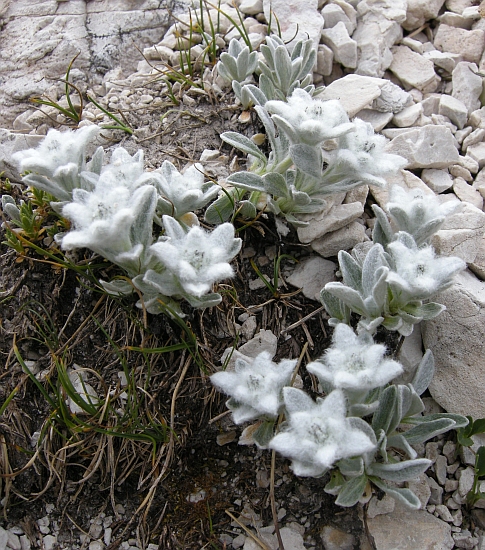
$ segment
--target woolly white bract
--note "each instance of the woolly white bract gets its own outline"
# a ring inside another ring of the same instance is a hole
[[[369,390],[379,387],[384,386],[403,371],[402,366],[396,361],[384,358],[386,350],[385,345],[375,344],[369,333],[363,332],[356,336],[352,328],[340,322],[335,328],[333,336],[333,344],[320,359],[307,365],[307,370],[317,376],[319,380],[326,385],[330,384],[331,387],[354,391]]]
[[[292,460],[291,468],[296,475],[317,477],[323,475],[341,459],[357,456],[374,450],[375,446],[366,433],[357,427],[365,422],[358,418],[346,419],[347,407],[345,397],[341,390],[334,390],[325,399],[317,398],[316,403],[304,392],[295,388],[285,387],[283,393],[285,406],[288,413],[287,421],[282,425],[282,431],[273,437],[268,446]]]
[[[321,101],[317,99],[313,99],[311,95],[304,90],[296,88],[286,102],[276,100],[267,102],[264,107],[268,112],[272,114],[272,118],[280,130],[285,132],[292,143],[302,143],[314,146],[320,144],[325,140],[338,137],[354,129],[354,124],[350,122],[346,113],[339,101],[335,100]]]
[[[163,216],[163,224],[165,228],[165,240],[153,244],[150,248],[150,252],[165,270],[159,275],[149,270],[144,280],[156,285],[161,293],[168,296],[189,295],[200,297],[209,291],[214,283],[233,275],[233,270],[229,263],[239,251],[241,247],[241,239],[234,237],[234,228],[232,224],[222,224],[209,234],[199,227],[192,227],[187,233],[177,221],[169,216]]]
[[[261,417],[275,419],[280,412],[283,403],[282,396],[282,388],[290,384],[291,376],[296,364],[297,360],[284,360],[277,364],[271,361],[271,355],[267,351],[259,353],[251,363],[239,358],[235,363],[235,372],[218,372],[211,376],[211,381],[218,389],[231,397],[226,403],[233,415],[234,422],[238,424]]]
[[[431,246],[418,247],[412,237],[407,233],[399,232],[396,240],[387,246],[393,260],[394,268],[387,276],[387,280],[399,302],[404,303],[413,300],[424,300],[447,288],[452,284],[454,275],[466,268],[465,262],[457,257],[435,257],[435,252]]]
[[[158,200],[157,211],[160,215],[169,215],[175,218],[179,219],[188,212],[193,212],[203,207],[211,200],[216,197],[219,191],[219,187],[210,182],[204,183],[203,167],[199,164],[191,165],[182,175],[170,161],[164,161],[161,168],[152,174],[156,177],[156,186],[160,196]]]
[[[89,125],[74,131],[69,130],[62,132],[53,129],[49,130],[46,136],[37,148],[16,152],[12,157],[18,164],[21,172],[28,171],[32,172],[23,178],[24,183],[50,193],[58,199],[63,201],[71,199],[73,189],[80,187],[90,189],[89,185],[82,181],[81,173],[87,169],[85,149],[88,143],[101,131],[97,125]]]

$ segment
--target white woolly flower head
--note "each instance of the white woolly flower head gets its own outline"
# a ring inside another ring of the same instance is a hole
[[[303,89],[296,88],[287,102],[275,100],[266,102],[265,109],[274,116],[271,116],[279,129],[285,132],[292,143],[302,143],[310,145],[317,145],[326,140],[341,136],[354,128],[354,124],[350,122],[346,113],[339,101],[335,100],[322,101],[314,98]]]
[[[214,283],[233,275],[233,270],[229,263],[239,251],[241,246],[241,239],[234,237],[234,226],[228,223],[222,224],[209,233],[198,227],[192,227],[188,232],[173,218],[169,216],[163,216],[163,223],[165,230],[165,239],[150,246],[150,251],[159,263],[164,266],[166,270],[163,275],[163,281],[159,279],[160,292],[169,296],[176,294],[186,294],[199,297],[208,292]],[[175,292],[176,288],[180,288],[180,292]]]
[[[361,175],[361,179],[366,183],[381,185],[386,183],[383,177],[383,175],[395,172],[404,167],[407,161],[403,158],[397,155],[386,153],[384,149],[388,140],[383,136],[375,133],[371,124],[357,118],[353,120],[354,127],[353,131],[346,133],[339,138],[336,153],[336,162],[345,165],[347,170]]]
[[[280,433],[273,437],[268,446],[292,460],[291,468],[296,475],[317,477],[322,475],[335,465],[338,460],[358,456],[371,451],[375,448],[375,443],[358,427],[363,421],[357,418],[346,418],[347,408],[345,396],[341,390],[334,390],[324,399],[318,398],[315,403],[304,391],[286,386],[283,390],[285,407],[288,415]]]
[[[389,201],[386,207],[395,222],[400,230],[411,234],[419,245],[431,237],[442,225],[447,217],[459,209],[462,204],[459,200],[451,200],[443,202],[433,193],[424,193],[423,189],[415,188],[407,191],[398,185],[395,185],[391,188]]]
[[[465,262],[457,257],[435,257],[434,249],[430,246],[418,247],[412,236],[404,232],[398,232],[395,241],[391,242],[387,247],[393,262],[393,268],[387,276],[387,281],[391,286],[394,295],[399,297],[399,301],[406,302],[413,300],[424,300],[447,288],[452,284],[454,275],[466,268]]]
[[[219,187],[210,182],[204,183],[203,165],[197,164],[193,165],[186,169],[182,175],[170,161],[164,161],[161,168],[156,173],[157,177],[156,184],[157,189],[160,195],[158,209],[161,215],[167,214],[178,219],[185,214],[202,208],[212,199],[216,197],[219,191]]]
[[[402,367],[398,362],[385,358],[386,347],[382,345],[375,344],[370,334],[364,331],[357,336],[351,327],[343,323],[339,323],[335,328],[333,336],[333,344],[320,359],[307,365],[307,370],[316,376],[325,386],[329,385],[334,388],[352,391],[370,390],[385,385],[402,372]]]
[[[216,373],[211,376],[212,383],[221,391],[230,396],[226,406],[232,411],[234,422],[238,424],[261,417],[275,419],[281,411],[283,403],[282,394],[282,388],[290,384],[291,376],[296,364],[297,360],[284,360],[277,364],[271,361],[271,355],[265,351],[258,354],[251,362],[238,358],[235,364],[235,372],[224,371]]]

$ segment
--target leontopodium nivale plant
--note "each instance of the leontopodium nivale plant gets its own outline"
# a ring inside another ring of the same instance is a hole
[[[284,360],[277,364],[272,362],[270,353],[266,351],[261,353],[251,360],[236,358],[234,372],[226,371],[217,372],[211,376],[212,383],[221,391],[231,398],[225,403],[232,413],[234,422],[238,424],[258,418],[275,419],[281,411],[283,403],[282,387],[289,386],[292,374],[296,364],[296,360]]]

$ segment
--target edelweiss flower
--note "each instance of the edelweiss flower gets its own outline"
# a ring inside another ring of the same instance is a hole
[[[169,216],[163,216],[163,223],[166,233],[166,240],[154,244],[150,247],[150,251],[159,263],[167,268],[162,277],[157,278],[157,284],[161,293],[169,296],[181,294],[187,294],[199,297],[208,292],[216,281],[233,276],[233,270],[229,263],[239,251],[241,246],[241,239],[234,237],[234,228],[232,224],[226,223],[217,227],[211,233],[207,233],[199,227],[192,227],[187,233],[175,219]]]
[[[235,372],[218,372],[211,376],[211,381],[218,389],[231,397],[227,403],[228,408],[232,411],[234,422],[238,424],[261,417],[277,418],[283,403],[281,391],[283,387],[289,385],[292,373],[297,361],[293,360],[284,360],[277,364],[272,362],[270,353],[264,350],[251,363],[241,359],[237,359],[235,365]]]
[[[357,336],[351,328],[340,322],[336,327],[333,336],[333,344],[320,359],[307,365],[307,370],[317,376],[320,381],[326,385],[330,384],[334,388],[353,391],[368,390],[385,385],[402,372],[402,367],[398,362],[384,358],[386,349],[384,345],[375,344],[369,333],[363,332]]]
[[[403,304],[413,300],[424,300],[430,298],[435,294],[449,287],[452,283],[452,277],[467,266],[464,261],[456,257],[442,257],[436,258],[433,248],[429,246],[418,248],[413,238],[408,233],[398,232],[396,240],[388,245],[388,250],[392,258],[395,269],[391,270],[387,277],[387,281],[391,286],[396,299]]]
[[[311,95],[302,89],[296,88],[287,102],[274,100],[266,102],[265,109],[272,114],[272,118],[280,130],[284,131],[292,143],[304,143],[310,145],[317,145],[326,140],[341,136],[354,128],[354,124],[350,122],[346,113],[338,100],[321,101],[317,99],[313,99]]]
[[[441,227],[447,216],[456,211],[461,205],[460,200],[452,200],[441,203],[439,198],[433,194],[426,194],[420,189],[415,188],[407,192],[400,186],[395,185],[391,188],[390,199],[387,205],[387,209],[398,226],[399,230],[404,231],[412,235],[419,246],[424,242]]]
[[[191,166],[182,174],[178,171],[172,163],[165,161],[159,171],[155,172],[157,176],[156,185],[158,191],[161,196],[159,199],[158,209],[161,215],[166,214],[178,218],[189,212],[193,212],[205,206],[211,199],[216,197],[219,191],[219,187],[210,182],[204,183],[204,176],[202,166],[198,164]]]
[[[13,159],[17,162],[21,172],[28,171],[33,172],[22,179],[25,183],[54,195],[58,199],[63,201],[71,199],[73,189],[80,187],[80,174],[86,167],[85,151],[87,144],[101,131],[97,125],[88,125],[74,131],[59,132],[58,130],[51,129],[37,148],[20,151],[14,154]]]
[[[364,432],[356,427],[363,420],[355,418],[346,418],[347,407],[345,397],[341,390],[334,390],[325,399],[317,398],[316,404],[304,391],[295,388],[285,387],[283,393],[285,406],[288,413],[288,419],[283,425],[282,431],[271,440],[268,447],[275,450],[292,460],[291,467],[295,474],[301,476],[321,476],[335,464],[340,459],[361,455],[374,449],[375,445]]]
[[[349,132],[340,137],[335,159],[335,163],[339,166],[340,171],[355,175],[364,183],[375,185],[385,185],[386,181],[382,176],[386,174],[395,172],[405,166],[408,161],[397,155],[385,153],[384,148],[387,141],[385,137],[375,134],[371,124],[357,118],[353,121],[354,131]]]

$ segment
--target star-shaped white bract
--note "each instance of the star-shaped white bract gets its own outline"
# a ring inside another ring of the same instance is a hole
[[[212,383],[221,391],[230,396],[226,406],[232,411],[234,422],[238,424],[259,418],[275,419],[281,411],[283,403],[282,394],[282,388],[289,385],[297,360],[283,360],[278,364],[271,361],[271,356],[269,352],[265,351],[259,354],[250,362],[237,358],[235,365],[235,372],[218,372],[211,376]]]
[[[272,118],[280,130],[286,133],[292,143],[302,143],[310,145],[318,145],[327,140],[341,136],[354,128],[354,124],[349,121],[347,114],[338,100],[321,101],[314,98],[303,89],[296,88],[287,102],[276,100],[268,101],[263,107],[272,114]]]
[[[357,427],[361,419],[351,418],[346,418],[347,406],[344,394],[341,390],[334,390],[324,399],[318,398],[315,403],[304,391],[291,387],[284,387],[283,392],[285,408],[288,414],[287,420],[282,426],[282,431],[272,438],[268,446],[292,460],[291,468],[296,475],[316,477],[323,475],[341,459],[358,456],[371,451],[375,448],[374,444],[364,432]]]
[[[387,142],[385,136],[375,134],[371,124],[357,118],[353,120],[354,127],[353,131],[347,132],[338,139],[338,147],[335,153],[335,162],[339,167],[340,171],[356,175],[364,183],[372,185],[385,185],[386,181],[382,176],[386,174],[393,173],[404,167],[407,161],[403,158],[397,155],[386,153],[384,149]]]
[[[402,372],[402,367],[398,362],[384,358],[386,350],[384,345],[375,344],[370,334],[364,331],[357,336],[351,327],[343,323],[339,323],[335,328],[333,336],[333,344],[320,359],[307,365],[307,370],[315,376],[326,386],[352,391],[370,390],[385,385]]]
[[[400,232],[396,234],[397,239],[389,244],[387,248],[392,258],[393,266],[387,277],[387,283],[391,286],[395,300],[403,305],[413,300],[427,300],[437,293],[447,288],[452,284],[454,275],[466,268],[465,262],[457,257],[436,257],[433,249],[430,245],[418,248],[412,236],[404,232]]]
[[[159,278],[160,293],[170,296],[177,294],[186,294],[199,297],[210,291],[213,284],[223,279],[233,277],[233,270],[229,263],[239,251],[241,246],[241,239],[234,237],[234,225],[227,223],[218,226],[209,234],[199,227],[192,227],[188,232],[173,218],[169,216],[163,216],[163,223],[165,230],[165,240],[155,243],[150,247],[150,251],[159,263],[164,266],[163,281]]]
[[[156,184],[157,189],[160,194],[158,208],[160,215],[170,215],[175,218],[179,219],[185,214],[189,212],[193,212],[203,207],[212,199],[216,197],[219,191],[219,187],[210,182],[204,183],[203,167],[199,164],[192,165],[182,174],[177,170],[173,164],[168,161],[164,161],[161,168],[155,173],[157,177]]]
[[[17,163],[21,172],[28,171],[32,172],[23,178],[24,183],[45,191],[62,201],[71,200],[73,189],[81,187],[80,173],[86,169],[86,155],[85,151],[87,144],[99,134],[100,128],[95,125],[88,125],[74,131],[68,130],[63,132],[53,129],[49,130],[46,136],[37,148],[20,151],[14,154],[13,158]]]
[[[435,232],[439,230],[447,217],[456,211],[462,206],[460,200],[451,200],[443,202],[435,195],[424,193],[420,188],[415,188],[408,191],[397,185],[395,185],[391,188],[389,201],[386,207],[399,229],[412,235],[419,246],[427,241]]]

